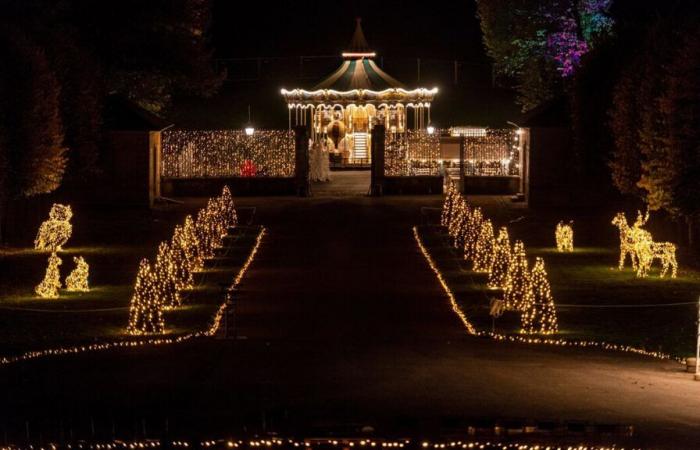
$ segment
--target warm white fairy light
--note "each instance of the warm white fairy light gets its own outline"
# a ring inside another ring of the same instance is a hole
[[[523,242],[519,240],[515,240],[509,262],[504,288],[504,301],[507,309],[517,311],[522,311],[529,287],[529,273],[527,260]]]
[[[618,269],[622,270],[628,254],[638,277],[642,278],[647,277],[652,264],[655,259],[660,260],[662,267],[660,274],[661,279],[665,276],[669,268],[671,269],[671,278],[675,278],[677,274],[676,245],[669,242],[654,242],[651,233],[641,227],[649,220],[649,211],[644,216],[638,210],[638,215],[634,224],[630,227],[623,212],[618,212],[611,222],[618,227],[620,238],[620,256]]]
[[[667,352],[653,351],[627,345],[610,343],[603,341],[569,340],[571,339],[545,337],[516,335],[509,335],[487,331],[476,331],[457,302],[451,289],[440,271],[422,242],[417,231],[417,227],[413,227],[414,237],[420,250],[426,259],[448,297],[452,308],[462,322],[468,334],[500,341],[537,345],[548,345],[562,347],[595,348],[604,350],[631,353],[666,360],[673,360],[685,365],[685,359],[671,356]]]
[[[181,300],[179,284],[180,278],[178,275],[178,265],[175,259],[175,255],[168,242],[163,241],[160,244],[153,269],[155,273],[156,281],[162,300],[163,307],[168,309],[180,306]]]
[[[62,263],[62,261],[54,251],[48,258],[48,265],[43,279],[35,289],[37,295],[42,298],[59,298],[59,290],[61,286],[60,273],[59,267]]]
[[[208,328],[204,330],[177,336],[167,337],[161,336],[135,340],[122,340],[110,342],[64,347],[27,352],[18,356],[6,357],[0,357],[0,365],[3,365],[46,357],[77,354],[87,352],[103,351],[121,348],[133,348],[146,346],[170,345],[188,341],[195,338],[210,337],[216,334],[220,328],[222,318],[230,298],[229,294],[214,315]],[[229,293],[240,283],[258,251],[266,232],[262,227],[256,238],[255,244],[248,257],[238,273],[229,289]]]
[[[450,223],[454,209],[457,199],[460,195],[453,182],[448,182],[447,190],[441,214],[441,225],[444,227],[448,227]]]
[[[505,286],[511,254],[511,247],[508,232],[506,227],[501,227],[493,249],[493,261],[489,275],[488,283],[488,287],[492,289],[501,289]]]
[[[530,334],[555,334],[558,330],[556,309],[544,265],[544,260],[540,257],[536,257],[534,265],[529,275],[529,284],[524,301],[521,307],[521,325],[524,332]]]
[[[295,161],[294,134],[288,131],[266,130],[255,130],[254,135],[248,135],[242,130],[170,130],[162,132],[162,175],[166,178],[192,178],[256,176],[277,177],[290,177],[294,175]]]
[[[40,227],[34,242],[36,250],[55,252],[60,251],[71,236],[72,232],[72,226],[70,222],[72,215],[71,206],[54,203],[49,214],[49,219],[43,222]]]
[[[152,269],[147,259],[142,259],[139,265],[134,291],[131,301],[129,311],[129,320],[127,332],[132,335],[153,334],[160,334],[164,332],[163,305],[162,296],[158,284],[155,273]]]
[[[496,244],[492,223],[489,219],[485,219],[482,223],[478,238],[474,247],[473,270],[477,272],[490,273],[494,260],[495,253],[494,248]]]
[[[571,223],[565,224],[561,221],[556,225],[555,234],[556,246],[558,252],[573,252],[574,248],[573,243],[574,235],[573,228]]]
[[[89,276],[89,266],[82,256],[72,258],[76,266],[72,272],[66,277],[66,288],[68,291],[83,292],[90,292],[88,280]]]
[[[475,257],[476,246],[481,232],[481,227],[484,219],[482,211],[479,207],[471,208],[471,212],[467,216],[464,226],[463,236],[462,240],[458,242],[458,248],[462,248],[464,260],[473,261]]]

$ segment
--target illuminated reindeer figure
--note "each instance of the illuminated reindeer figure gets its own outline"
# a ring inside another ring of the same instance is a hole
[[[649,210],[643,216],[639,210],[637,218],[632,227],[629,226],[623,213],[618,213],[612,221],[620,230],[620,251],[619,270],[623,268],[627,254],[629,253],[633,268],[639,278],[647,277],[654,259],[659,259],[662,265],[661,278],[665,276],[669,268],[673,269],[670,277],[675,278],[677,273],[676,246],[669,242],[654,242],[651,234],[641,227],[647,223],[649,216]]]
[[[635,271],[638,270],[638,260],[634,245],[640,237],[644,238],[643,233],[648,233],[640,227],[647,221],[642,218],[641,213],[638,212],[637,220],[632,228],[630,227],[624,214],[620,212],[616,214],[611,223],[618,227],[620,239],[620,254],[618,270],[622,270],[628,254],[630,257],[632,267]],[[651,234],[647,237],[651,240]]]

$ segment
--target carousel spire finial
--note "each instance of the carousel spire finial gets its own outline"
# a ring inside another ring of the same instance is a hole
[[[374,57],[375,53],[370,48],[364,34],[361,23],[361,17],[357,17],[355,30],[348,49],[343,54],[344,57]]]

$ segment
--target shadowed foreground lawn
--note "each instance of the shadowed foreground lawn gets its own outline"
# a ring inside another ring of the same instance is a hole
[[[597,247],[579,247],[572,253],[557,253],[555,249],[538,247],[529,248],[525,237],[526,250],[530,264],[536,255],[543,257],[557,308],[561,337],[572,339],[597,340],[643,347],[648,350],[663,351],[682,358],[694,354],[697,311],[697,305],[658,307],[630,307],[637,305],[647,305],[694,301],[700,291],[700,272],[683,268],[676,279],[660,279],[656,270],[647,279],[637,279],[631,268],[617,271],[617,250]],[[473,272],[457,252],[450,247],[449,238],[444,229],[437,227],[424,227],[419,229],[428,249],[442,271],[467,315],[479,329],[490,329],[494,325],[489,314],[489,299],[500,297],[500,292],[486,288],[487,275]],[[496,332],[519,333],[519,316],[513,312],[508,312],[494,322]]]
[[[73,237],[59,255],[64,263],[60,266],[62,282],[74,267],[73,256],[82,255],[90,266],[90,292],[84,293],[67,292],[62,288],[59,299],[42,299],[34,295],[34,288],[43,276],[48,255],[26,247],[0,249],[0,357],[16,355],[28,351],[129,338],[124,332],[128,319],[128,308],[138,265],[141,258],[154,258],[159,241],[170,238],[172,230],[192,208],[188,205],[153,212],[123,211],[119,213],[107,213],[103,211],[87,211],[75,217]],[[252,248],[258,231],[257,227],[240,227],[232,232],[232,238],[227,240],[226,257],[209,265],[196,279],[198,286],[184,295],[184,306],[165,313],[166,329],[167,334],[177,334],[200,330],[206,327],[223,298],[222,286],[230,283]]]

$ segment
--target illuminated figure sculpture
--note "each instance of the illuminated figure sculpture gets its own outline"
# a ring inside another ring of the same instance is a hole
[[[72,234],[72,227],[70,220],[72,216],[71,206],[54,203],[49,214],[49,219],[43,222],[39,229],[34,243],[37,250],[48,251],[53,252],[60,251]]]
[[[41,282],[35,289],[36,294],[43,298],[58,298],[61,285],[60,276],[60,271],[59,267],[62,263],[62,260],[58,257],[56,253],[52,253],[48,259],[48,266],[46,270],[44,279]]]
[[[73,258],[76,265],[76,267],[66,278],[66,288],[68,291],[83,292],[89,292],[89,286],[88,282],[89,272],[89,266],[81,255]]]
[[[573,243],[574,232],[571,223],[565,225],[562,220],[556,225],[555,235],[557,251],[562,252],[573,252],[574,248]]]

